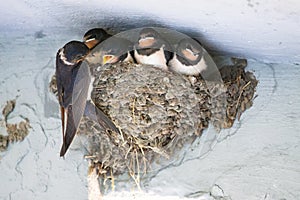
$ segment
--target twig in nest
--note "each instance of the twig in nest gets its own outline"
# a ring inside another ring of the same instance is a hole
[[[136,124],[135,111],[135,107],[136,97],[133,98],[132,109],[132,115],[133,123]]]
[[[148,173],[147,172],[147,160],[145,156],[145,153],[143,149],[144,146],[139,143],[136,138],[131,138],[131,140],[133,139],[135,144],[137,147],[141,152],[143,160],[144,166],[144,174]],[[133,148],[135,150],[133,151],[137,153],[137,151],[134,146],[130,146],[125,155],[125,159],[127,159],[128,155]],[[131,142],[132,144],[132,141]]]
[[[132,138],[136,141],[133,142],[141,149],[142,148],[146,149],[150,149],[156,153],[160,154],[162,156],[167,157],[165,158],[169,159],[169,155],[158,147],[147,146],[140,144],[138,140],[136,138]],[[144,152],[143,150],[142,152]]]
[[[137,178],[139,184],[140,182],[140,169],[138,155],[137,150],[135,150],[135,154],[137,167]]]
[[[168,154],[162,150],[157,147],[145,146],[143,147],[146,148],[150,149],[156,153],[157,153],[163,156],[168,159],[170,158]]]
[[[111,183],[112,191],[115,191],[115,179],[113,175],[113,171],[114,170],[110,169],[110,177],[109,178],[111,179]]]
[[[236,110],[238,108],[240,101],[240,99],[244,90],[250,85],[251,81],[248,82],[248,83],[243,86],[238,98],[236,106]]]
[[[107,173],[103,174],[103,186],[106,186],[106,181],[108,180],[108,176],[107,178],[106,174]]]
[[[121,135],[121,138],[123,142],[122,146],[126,144],[128,142],[126,141],[125,141],[123,133],[120,127],[117,127]]]
[[[132,159],[130,160],[130,164],[128,168],[129,172],[130,175],[135,182],[135,183],[140,191],[141,191],[140,182],[140,176],[139,163],[138,154],[136,150],[134,150],[134,153],[132,155]],[[135,176],[135,172],[137,169],[137,176]]]
[[[97,157],[98,156],[92,155],[85,155],[84,158],[87,159],[93,159]]]
[[[140,149],[143,156],[142,156],[144,164],[144,174],[148,173],[147,172],[147,160],[145,156],[145,154],[143,148],[144,147],[139,146]]]
[[[125,158],[126,160],[129,153],[133,147],[131,145],[125,155]]]

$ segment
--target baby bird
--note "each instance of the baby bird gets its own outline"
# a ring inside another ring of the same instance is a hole
[[[157,31],[152,28],[145,28],[140,31],[138,40],[134,46],[134,56],[138,64],[148,64],[153,65],[153,66],[164,70],[168,70],[168,63],[172,57],[173,55],[171,48],[171,47],[167,41],[162,38],[162,37]]]
[[[96,46],[103,41],[104,41],[110,37],[111,37],[111,35],[107,33],[104,29],[100,28],[93,28],[95,29],[91,29],[85,33],[83,37],[83,41],[89,49],[93,49]]]
[[[135,61],[133,53],[133,43],[130,41],[126,39],[114,36],[101,43],[99,46],[100,64],[104,65],[108,63],[110,64],[114,64],[120,62],[133,62]]]
[[[169,65],[169,69],[172,71],[185,75],[198,76],[202,72],[207,69],[207,64],[204,58],[204,52],[202,47],[198,42],[191,38],[185,38],[181,40],[180,40],[175,51],[175,53],[174,57],[170,60]]]

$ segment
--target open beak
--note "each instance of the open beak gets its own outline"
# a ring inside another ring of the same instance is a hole
[[[90,49],[94,48],[99,42],[97,39],[93,38],[87,39],[89,38],[84,38],[84,42],[86,46]]]
[[[143,48],[148,47],[153,45],[155,41],[155,38],[151,37],[147,37],[143,38],[139,39],[139,40],[138,42],[140,47]]]
[[[111,63],[111,62],[114,57],[113,55],[105,55],[103,56],[102,65],[105,65],[107,63]]]

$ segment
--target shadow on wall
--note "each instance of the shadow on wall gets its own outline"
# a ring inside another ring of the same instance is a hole
[[[164,23],[159,16],[152,15],[148,15],[144,14],[143,16],[139,15],[130,15],[125,16],[118,13],[108,13],[106,14],[102,14],[102,19],[99,20],[95,19],[91,19],[87,17],[80,18],[79,27],[85,29],[85,31],[97,27],[105,29],[108,33],[113,34],[121,33],[120,32],[143,27],[157,27],[170,29],[175,30],[182,33],[187,35],[199,41],[206,50],[213,53],[219,52],[223,52],[222,49],[218,49],[218,47],[205,39],[204,35],[200,31],[196,31],[196,28],[189,24],[185,26],[172,26],[168,23]],[[76,32],[79,30],[71,30]],[[82,30],[79,31],[82,33]]]

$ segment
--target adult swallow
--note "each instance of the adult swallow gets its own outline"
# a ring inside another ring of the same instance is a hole
[[[108,64],[114,64],[120,62],[135,62],[134,56],[133,53],[133,43],[127,39],[114,36],[98,45],[100,49],[99,53],[102,66],[103,65],[110,63]]]
[[[60,152],[60,156],[64,156],[70,145],[76,133],[83,115],[90,117],[95,120],[107,130],[109,129],[118,132],[118,130],[110,120],[102,111],[97,108],[91,100],[90,96],[92,84],[95,77],[91,76],[89,65],[87,63],[84,59],[89,52],[89,48],[82,42],[75,41],[71,41],[58,51],[56,59],[56,74],[58,95],[61,113],[63,138],[63,144]]]
[[[83,41],[89,49],[93,49],[96,46],[103,41],[104,41],[110,37],[111,37],[111,35],[107,33],[104,29],[100,28],[93,28],[95,29],[91,29],[85,33],[83,37]]]
[[[169,69],[178,73],[186,75],[190,75],[194,76],[198,75],[202,72],[207,69],[207,64],[204,58],[204,51],[202,47],[198,42],[191,38],[185,38],[181,40],[180,41],[175,50],[175,52],[174,57],[170,60],[169,65]]]
[[[161,35],[158,32],[152,28],[145,28],[140,31],[138,40],[134,46],[134,56],[137,62],[137,63],[154,65],[156,67],[166,70],[168,70],[168,63],[173,56],[173,55],[171,47],[167,41],[163,39]]]

